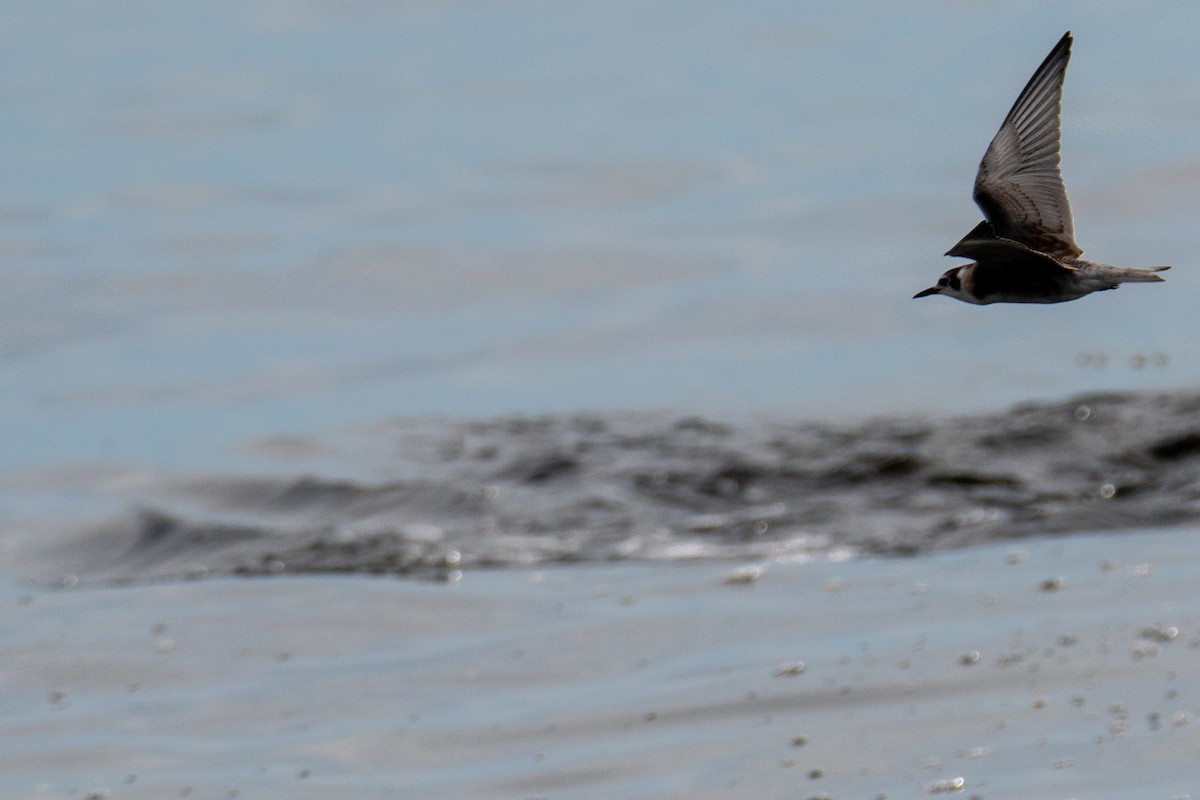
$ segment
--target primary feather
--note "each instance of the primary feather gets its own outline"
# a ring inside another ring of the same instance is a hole
[[[1072,214],[1060,170],[1060,125],[1062,89],[1072,41],[1068,32],[1043,61],[1020,95],[985,153],[976,176],[973,197],[999,237],[1013,240],[1034,250],[1060,258],[1078,257],[1084,251],[1075,243]]]

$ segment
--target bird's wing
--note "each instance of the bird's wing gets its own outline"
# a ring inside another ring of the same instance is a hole
[[[1046,253],[1034,250],[1016,241],[997,237],[969,239],[969,235],[947,254],[976,259],[980,267],[989,272],[1003,272],[1011,282],[1034,284],[1052,275],[1063,275],[1076,272],[1075,268],[1062,263]]]
[[[962,258],[971,258],[989,261],[1009,261],[1015,258],[1033,265],[1042,265],[1051,270],[1074,272],[1076,267],[1065,264],[1050,255],[1027,246],[1018,241],[997,236],[990,223],[984,219],[953,247],[947,250],[946,255],[958,255]]]
[[[967,258],[975,258],[973,246],[978,243],[985,243],[993,241],[997,238],[992,226],[987,220],[983,220],[946,253],[947,256],[959,256]]]
[[[1083,250],[1075,243],[1072,216],[1060,170],[1060,123],[1062,90],[1072,39],[1068,31],[1036,71],[1016,101],[981,161],[974,187],[974,198],[997,235],[1059,258],[1080,256]]]

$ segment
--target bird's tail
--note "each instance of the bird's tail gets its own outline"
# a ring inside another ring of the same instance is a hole
[[[1113,267],[1106,271],[1106,276],[1117,282],[1160,282],[1165,280],[1156,273],[1169,270],[1171,266],[1159,266],[1146,268],[1131,268]]]

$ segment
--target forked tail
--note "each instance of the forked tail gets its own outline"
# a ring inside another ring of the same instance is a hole
[[[1119,282],[1162,282],[1164,279],[1156,273],[1162,272],[1170,269],[1170,266],[1156,266],[1158,267],[1140,268],[1112,268],[1111,273],[1111,277]]]

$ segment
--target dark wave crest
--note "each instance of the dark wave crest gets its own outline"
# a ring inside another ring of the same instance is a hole
[[[658,414],[597,414],[466,421],[418,419],[391,424],[378,433],[394,454],[395,480],[367,482],[330,476],[209,476],[175,483],[101,532],[122,542],[113,561],[95,567],[103,575],[136,579],[158,575],[348,572],[442,575],[460,569],[584,561],[714,558],[758,559],[847,557],[866,554],[909,554],[1027,536],[1179,524],[1200,516],[1200,393],[1086,396],[1060,403],[1022,405],[1004,413],[932,419],[878,419],[848,426],[779,420],[740,424]]]

